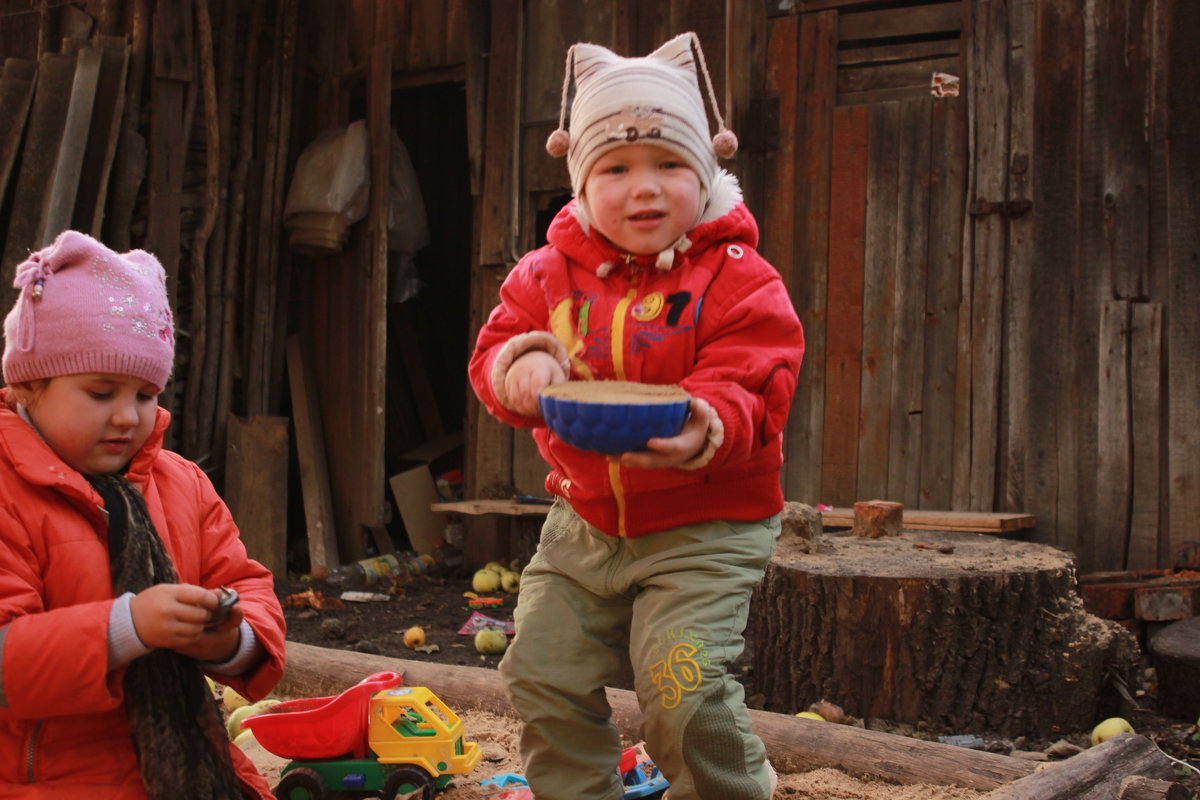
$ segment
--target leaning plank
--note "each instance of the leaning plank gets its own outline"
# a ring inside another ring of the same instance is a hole
[[[0,279],[0,307],[10,307],[17,293],[11,287],[15,267],[32,251],[40,247],[40,228],[45,200],[48,196],[68,105],[75,68],[75,55],[48,53],[41,58],[19,168],[16,174],[11,211],[4,246]]]
[[[58,234],[71,227],[85,153],[88,143],[103,57],[103,49],[99,47],[88,47],[79,51],[71,93],[46,210],[40,230],[42,246],[51,243]]]
[[[287,489],[288,455],[288,419],[284,417],[256,416],[243,418],[231,413],[227,417],[228,440],[224,497],[238,527],[248,555],[267,567],[276,578],[286,575]]]
[[[123,37],[97,37],[92,46],[102,52],[100,71],[90,129],[81,168],[71,227],[101,237],[110,176],[120,135],[122,117],[126,100],[126,85],[129,57],[129,48]]]
[[[993,532],[1008,531],[1035,527],[1035,515],[1012,512],[979,512],[903,509],[903,528],[911,530],[946,530],[980,532]],[[851,527],[854,522],[854,508],[836,507],[821,512],[823,525],[830,527]]]
[[[1029,775],[1035,768],[1030,762],[965,748],[764,711],[751,711],[753,729],[765,743],[768,757],[777,769],[799,772],[828,766],[855,774],[866,774],[904,784],[954,784],[986,792]],[[427,663],[288,642],[285,672],[275,691],[292,696],[324,696],[336,694],[374,672],[389,670],[402,672],[405,684],[429,687],[453,708],[480,710],[514,716],[497,671],[486,668]],[[641,719],[635,694],[631,691],[609,688],[607,694],[616,726],[626,735],[637,736]]]
[[[0,75],[0,209],[7,192],[8,183],[24,131],[32,98],[37,66],[35,61],[8,57],[4,62],[3,71]]]
[[[318,394],[309,357],[301,347],[298,336],[292,334],[287,341],[287,360],[296,438],[297,458],[299,463],[307,530],[310,571],[317,578],[339,563],[332,498],[325,447],[325,437],[320,415]]]
[[[1118,797],[1117,791],[1126,777],[1135,776],[1162,779],[1171,777],[1171,761],[1146,737],[1134,734],[1122,734],[1051,767],[1046,767],[987,794],[988,800],[1080,800]]]

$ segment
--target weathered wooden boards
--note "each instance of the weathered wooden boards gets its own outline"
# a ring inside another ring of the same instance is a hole
[[[1058,731],[1089,729],[1107,700],[1109,669],[1124,676],[1137,663],[1136,639],[1118,624],[1087,614],[1074,590],[1074,569],[1069,553],[1043,545],[969,533],[906,531],[900,535],[873,539],[848,535],[824,535],[815,553],[783,536],[752,601],[754,672],[771,710],[796,711],[821,698],[837,703],[854,715],[925,725],[929,730],[1049,735]]]

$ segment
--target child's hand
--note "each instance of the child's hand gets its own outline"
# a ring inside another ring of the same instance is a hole
[[[679,434],[673,437],[659,438],[652,438],[647,441],[647,450],[640,452],[629,452],[609,457],[609,461],[615,461],[624,466],[646,469],[662,469],[676,467],[698,456],[707,447],[709,422],[706,415],[699,413],[693,407]]]
[[[158,584],[141,591],[130,602],[130,612],[137,635],[145,646],[153,648],[168,648],[198,660],[218,662],[226,660],[236,651],[240,635],[239,628],[243,615],[237,603],[232,607],[228,616],[221,624],[210,629],[206,627],[219,603],[222,592],[188,584]]]
[[[526,416],[541,416],[538,395],[541,390],[549,385],[565,382],[567,377],[558,361],[547,352],[540,350],[530,350],[519,357],[512,364],[505,375],[504,384],[508,407],[517,413]]]

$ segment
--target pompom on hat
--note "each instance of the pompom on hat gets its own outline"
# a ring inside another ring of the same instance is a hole
[[[568,50],[561,99],[559,125],[546,142],[547,151],[554,157],[566,156],[574,194],[580,198],[590,168],[607,151],[626,144],[641,143],[656,144],[674,151],[697,173],[706,195],[710,195],[720,172],[716,157],[731,158],[737,150],[737,137],[727,129],[715,102],[713,90],[698,37],[692,32],[677,35],[646,57],[624,58],[599,45],[578,42]],[[711,139],[705,103],[698,82],[701,74],[719,131]],[[572,77],[576,91],[571,105],[569,129],[565,123],[566,107]]]
[[[17,266],[13,285],[21,291],[4,324],[3,379],[9,384],[74,374],[104,373],[135,377],[162,389],[170,378],[174,360],[174,328],[166,287],[166,274],[155,256],[137,249],[120,255],[91,237],[75,231],[65,231],[50,245]]]

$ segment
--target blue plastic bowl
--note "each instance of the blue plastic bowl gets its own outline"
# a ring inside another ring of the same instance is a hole
[[[552,385],[540,392],[539,403],[543,417],[552,431],[565,442],[577,448],[605,454],[645,451],[648,438],[669,437],[678,435],[687,416],[690,398],[686,391],[675,385],[657,385],[620,381],[575,381]]]

